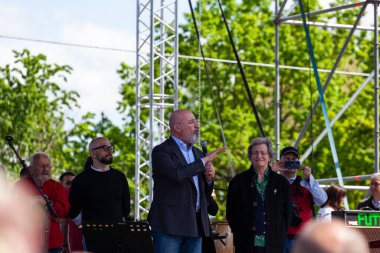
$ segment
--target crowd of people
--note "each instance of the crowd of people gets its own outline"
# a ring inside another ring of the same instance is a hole
[[[319,186],[312,173],[311,168],[298,162],[300,156],[296,147],[286,147],[281,150],[279,161],[273,162],[275,155],[269,138],[260,137],[253,140],[248,147],[247,156],[250,162],[250,167],[237,175],[229,182],[226,207],[226,218],[233,234],[235,253],[267,253],[312,252],[319,253],[368,252],[368,245],[362,235],[331,219],[331,212],[341,209],[347,192],[344,188],[332,184],[326,191]],[[128,182],[124,173],[112,168],[114,147],[106,137],[96,137],[88,145],[89,154],[82,172],[77,175],[69,171],[62,174],[58,182],[51,179],[52,164],[48,154],[40,152],[31,155],[29,167],[20,172],[20,181],[16,183],[15,190],[23,205],[42,206],[46,207],[47,219],[38,212],[31,212],[40,223],[24,232],[29,239],[36,235],[35,231],[39,231],[37,240],[33,239],[27,252],[67,253],[72,252],[122,252],[122,245],[112,236],[100,238],[89,237],[83,227],[88,223],[120,223],[133,220],[130,216],[130,194]],[[212,196],[214,183],[215,169],[212,161],[227,149],[223,147],[211,152],[204,152],[193,145],[199,141],[199,123],[190,110],[175,110],[169,118],[170,134],[169,138],[154,148],[151,155],[151,162],[154,182],[153,197],[148,216],[155,253],[215,253],[209,215],[217,215],[218,206]],[[370,197],[359,203],[358,209],[379,210],[380,202],[380,174],[374,174],[371,178]],[[0,252],[10,252],[1,249],[8,245],[0,241]],[[351,243],[354,238],[358,242],[353,246],[341,246]],[[315,215],[315,205],[321,207]],[[4,229],[0,225],[0,236]]]

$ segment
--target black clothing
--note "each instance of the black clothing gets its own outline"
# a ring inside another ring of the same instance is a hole
[[[255,253],[254,241],[255,231],[255,220],[258,202],[257,197],[257,188],[253,179],[254,175],[254,170],[251,165],[250,169],[243,172],[235,176],[229,184],[227,199],[227,219],[231,228],[233,235],[235,247],[235,253],[246,253],[248,252]],[[270,253],[275,252],[283,252],[288,228],[292,215],[292,202],[289,181],[284,177],[274,172],[269,167],[269,179],[265,191],[265,218],[266,216],[265,234],[266,252]]]
[[[112,169],[102,172],[96,171],[91,168],[92,160],[87,159],[83,172],[76,176],[73,180],[69,197],[71,208],[69,214],[69,218],[76,218],[82,210],[82,218],[84,226],[83,231],[88,251],[98,253],[112,253],[121,252],[121,246],[120,238],[115,236],[108,230],[94,232],[90,233],[85,225],[87,223],[92,223],[103,222],[107,224],[122,222],[129,219],[130,207],[130,199],[128,182],[125,176],[122,172]]]
[[[209,190],[209,185],[205,182],[204,175],[205,167],[201,159],[203,155],[202,151],[194,147],[192,149],[194,155],[195,161],[189,164],[187,162],[179,147],[173,138],[171,137],[154,148],[152,152],[152,164],[154,184],[153,195],[153,201],[149,213],[148,218],[152,231],[180,236],[191,237],[199,237],[198,230],[203,230],[206,236],[210,236],[209,221],[207,211],[206,194]],[[198,229],[197,223],[196,212],[197,192],[193,178],[194,175],[198,175],[200,202],[200,217],[201,229]]]
[[[372,195],[371,197],[365,199],[361,201],[358,205],[357,209],[360,210],[364,209],[365,210],[379,210],[379,208],[377,208],[373,205],[372,201],[373,199]]]
[[[212,229],[210,224],[210,236],[208,237],[203,237],[202,240],[202,253],[216,253],[216,250],[214,241],[214,237],[212,233]],[[214,216],[217,214],[218,210],[218,206],[215,200],[213,199],[212,194],[212,188],[211,191],[206,194],[207,204],[207,210],[208,214]]]
[[[76,176],[73,181],[69,197],[71,208],[69,214],[69,218],[75,218],[82,210],[82,219],[85,221],[94,221],[121,222],[129,217],[130,209],[130,199],[128,183],[124,174],[123,173],[113,169],[103,172],[96,171],[90,168]]]

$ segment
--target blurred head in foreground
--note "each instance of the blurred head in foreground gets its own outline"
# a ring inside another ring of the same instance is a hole
[[[343,222],[337,221],[333,221],[332,223],[320,222],[311,222],[305,226],[295,243],[292,253],[365,253],[369,253],[368,243],[362,234],[358,231],[352,228],[347,227]]]
[[[42,243],[40,237],[40,230],[41,224],[44,224],[45,220],[44,210],[39,206],[32,205],[22,197],[16,197],[15,193],[9,189],[2,183],[0,181],[0,253],[40,253],[42,248]]]

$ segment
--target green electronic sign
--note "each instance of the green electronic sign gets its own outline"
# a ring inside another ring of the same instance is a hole
[[[380,213],[376,212],[371,213],[371,212],[366,213],[362,212],[358,212],[357,215],[357,225],[360,226],[365,226],[369,227],[380,226]]]

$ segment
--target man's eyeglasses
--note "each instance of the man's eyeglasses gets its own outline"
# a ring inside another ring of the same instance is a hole
[[[114,146],[112,145],[101,145],[103,146],[99,146],[92,149],[92,151],[100,149],[103,149],[105,151],[110,151],[108,150],[112,151],[114,150]]]
[[[190,125],[198,125],[199,123],[200,122],[196,119],[191,119],[193,120],[190,120],[186,122],[178,122],[178,124],[182,124],[186,123]]]

